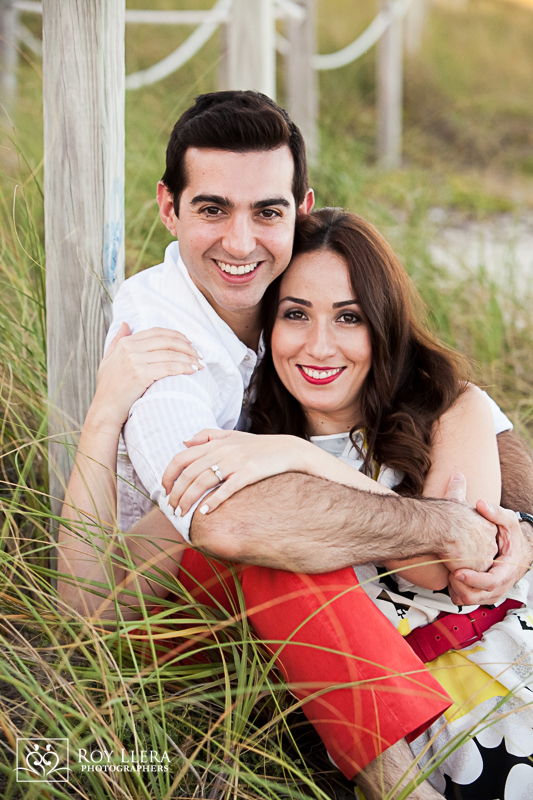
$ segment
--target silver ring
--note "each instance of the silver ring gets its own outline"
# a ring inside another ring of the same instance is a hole
[[[214,464],[210,468],[213,472],[220,482],[223,482],[224,480],[218,465]]]

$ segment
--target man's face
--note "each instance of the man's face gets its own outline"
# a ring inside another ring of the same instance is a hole
[[[193,281],[216,310],[231,312],[249,311],[258,305],[267,287],[288,265],[291,255],[297,209],[292,192],[294,162],[289,148],[285,146],[274,151],[240,153],[217,150],[190,148],[186,154],[187,186],[181,195],[178,218],[167,198],[166,217],[164,203],[164,186],[158,193],[163,221],[179,241],[180,253]]]

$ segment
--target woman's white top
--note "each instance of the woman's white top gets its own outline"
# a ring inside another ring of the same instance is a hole
[[[386,568],[378,564],[366,564],[353,567],[358,579],[367,594],[404,637],[413,629],[433,621],[441,611],[466,614],[471,612],[478,606],[456,606],[449,597],[448,590],[434,591],[416,586],[401,577],[401,572],[390,574]],[[311,437],[311,442],[359,471],[363,464],[364,441],[362,432],[357,432],[354,437],[360,452],[352,443],[348,433]],[[528,579],[522,578],[496,605],[507,599],[514,599],[526,604],[529,587]],[[381,467],[377,482],[392,489],[400,483],[403,477],[402,473],[387,467]]]

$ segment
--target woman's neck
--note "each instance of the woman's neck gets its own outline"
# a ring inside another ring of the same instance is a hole
[[[331,435],[349,432],[356,424],[358,415],[354,415],[353,408],[348,411],[334,412],[330,413],[318,411],[314,409],[305,410],[307,432],[309,436]]]

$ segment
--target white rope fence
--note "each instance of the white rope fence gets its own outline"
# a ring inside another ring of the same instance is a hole
[[[347,46],[334,53],[318,54],[314,51],[314,0],[216,0],[212,8],[204,10],[125,10],[125,21],[129,24],[196,26],[184,42],[163,59],[149,67],[126,76],[125,86],[127,90],[136,90],[156,83],[172,75],[194,57],[222,25],[228,25],[228,34],[219,69],[219,85],[231,88],[254,88],[274,98],[276,73],[275,50],[285,56],[287,104],[288,110],[304,132],[311,156],[318,151],[318,101],[317,72],[342,68],[354,62],[378,44],[378,150],[380,163],[389,168],[400,164],[401,149],[403,21],[410,9],[419,10],[427,0],[382,0],[382,8],[364,31]],[[18,18],[19,12],[43,14],[43,3],[32,0],[14,0],[13,39],[22,43],[37,55],[42,56],[42,43]],[[286,38],[276,31],[275,19],[284,18]]]
[[[174,51],[165,58],[147,69],[126,76],[126,90],[134,90],[158,82],[175,72],[195,55],[213,35],[221,22],[227,22],[233,0],[217,0],[209,14],[190,36]],[[150,12],[154,14],[158,12]]]
[[[198,52],[214,33],[220,24],[229,23],[232,0],[218,0],[212,9],[191,11],[173,10],[168,11],[127,9],[125,13],[126,23],[168,25],[198,25],[197,29],[174,51],[159,62],[144,70],[128,75],[126,79],[126,89],[133,90],[152,84],[167,77],[179,69]],[[395,19],[403,19],[409,10],[412,0],[396,0],[391,9],[382,9],[366,29],[351,43],[337,52],[328,54],[315,54],[313,60],[313,69],[320,71],[337,69],[348,65],[358,59],[377,43]],[[278,8],[277,17],[286,16],[302,21],[306,15],[305,9],[291,0],[276,0]],[[19,25],[19,36],[21,41],[38,55],[42,55],[42,45],[25,26]],[[42,14],[42,3],[31,0],[16,0],[15,6],[18,11]],[[276,36],[276,47],[279,52],[285,55],[289,52],[290,44],[279,32]]]
[[[346,47],[334,53],[328,54],[315,54],[313,61],[313,68],[319,71],[337,69],[352,63],[374,46],[387,30],[395,19],[403,19],[410,7],[412,0],[396,0],[392,9],[384,9],[379,12],[374,19],[361,35]]]

